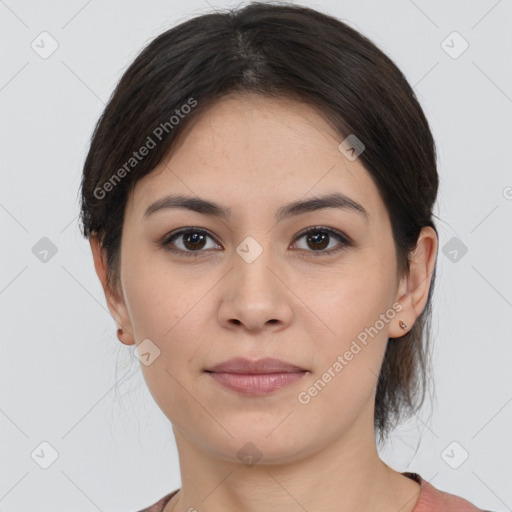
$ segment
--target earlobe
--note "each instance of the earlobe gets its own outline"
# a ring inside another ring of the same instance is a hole
[[[135,344],[133,336],[131,333],[125,333],[123,329],[122,328],[118,328],[116,333],[118,338],[120,342],[126,345],[130,345]]]
[[[410,267],[408,275],[403,277],[399,286],[396,300],[402,305],[402,309],[396,319],[394,324],[390,327],[389,334],[389,338],[398,338],[402,336],[410,330],[417,318],[423,311],[427,302],[437,256],[438,240],[435,230],[432,227],[428,226],[423,228],[419,235],[416,247],[410,256]]]
[[[399,327],[404,330],[408,330],[408,326],[401,320],[399,320]]]

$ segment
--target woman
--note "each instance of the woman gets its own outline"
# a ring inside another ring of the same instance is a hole
[[[122,77],[95,130],[85,164],[81,189],[83,233],[90,241],[95,266],[122,343],[135,346],[150,393],[172,424],[179,453],[182,486],[145,511],[332,511],[377,510],[384,512],[480,511],[466,500],[435,489],[417,474],[396,472],[379,458],[375,439],[385,440],[392,428],[419,408],[425,395],[430,316],[438,243],[432,212],[438,187],[434,140],[423,112],[403,74],[373,43],[340,21],[305,7],[253,3],[242,9],[196,17],[160,35],[144,49]]]

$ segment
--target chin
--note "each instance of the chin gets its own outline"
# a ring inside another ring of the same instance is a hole
[[[228,462],[240,463],[248,467],[256,465],[278,465],[292,462],[305,457],[315,451],[315,439],[308,440],[310,433],[294,430],[284,428],[284,424],[276,428],[280,421],[275,422],[262,422],[256,427],[247,423],[226,426],[228,431],[234,436],[228,439],[227,435],[217,436],[213,439],[203,440],[204,444],[208,446],[208,450],[216,456]]]

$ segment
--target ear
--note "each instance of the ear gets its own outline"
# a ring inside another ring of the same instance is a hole
[[[403,309],[397,314],[389,330],[389,338],[398,338],[406,334],[410,330],[417,318],[424,310],[428,297],[432,276],[435,266],[437,256],[438,240],[435,230],[429,226],[425,226],[420,233],[416,247],[410,256],[410,270],[407,276],[404,276],[400,282],[395,300],[401,304]],[[403,322],[407,327],[405,330],[400,327],[400,322]]]
[[[109,310],[117,324],[118,328],[122,329],[122,334],[118,334],[118,338],[123,344],[130,345],[135,344],[130,320],[120,284],[118,290],[114,290],[108,281],[107,264],[107,255],[100,242],[97,235],[91,235],[89,241],[93,256],[96,273],[102,285]]]

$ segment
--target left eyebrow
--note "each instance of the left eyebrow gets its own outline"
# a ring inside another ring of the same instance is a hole
[[[298,200],[280,207],[276,214],[276,222],[301,214],[319,210],[326,208],[336,208],[359,213],[368,221],[369,214],[362,205],[343,194],[339,193],[335,193],[306,200]],[[145,211],[144,218],[148,218],[156,212],[162,210],[168,209],[183,208],[205,215],[227,219],[231,214],[231,209],[209,200],[196,197],[190,197],[183,195],[168,195],[151,204]]]
[[[335,208],[355,212],[362,215],[368,221],[369,214],[363,206],[346,195],[339,193],[331,194],[306,200],[299,200],[288,204],[280,208],[276,214],[276,218],[278,222],[289,217],[326,208]]]

